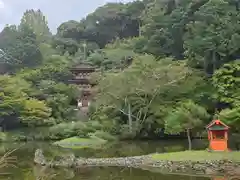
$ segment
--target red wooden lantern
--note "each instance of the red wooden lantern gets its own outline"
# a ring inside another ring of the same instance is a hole
[[[229,127],[225,124],[219,120],[213,120],[210,124],[206,126],[207,130],[208,130],[209,148],[210,150],[217,151],[228,151],[228,133]]]

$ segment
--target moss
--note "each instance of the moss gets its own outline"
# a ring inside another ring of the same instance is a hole
[[[180,161],[204,161],[211,160],[209,161],[220,160],[228,160],[239,161],[240,163],[240,151],[228,152],[217,152],[199,151],[181,151],[183,152],[165,153],[159,154],[155,154],[151,155],[153,160],[161,160]]]
[[[60,146],[64,148],[78,149],[85,148],[95,148],[102,145],[103,144],[104,144],[108,141],[98,138],[95,137],[87,138],[72,137],[70,138],[64,139],[60,141],[55,142],[54,144]]]

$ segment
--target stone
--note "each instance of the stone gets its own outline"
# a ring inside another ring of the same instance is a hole
[[[213,175],[224,174],[229,172],[229,174],[236,174],[240,173],[240,162],[226,161],[212,161],[201,161],[197,162],[185,161],[155,161],[147,156],[146,160],[144,156],[127,157],[111,158],[76,158],[73,154],[63,157],[61,157],[50,162],[47,162],[43,154],[42,150],[38,149],[35,153],[34,162],[40,165],[47,165],[52,167],[56,167],[60,166],[61,167],[78,168],[90,166],[118,166],[135,167],[133,168],[146,166],[159,168],[159,170],[164,171],[179,173],[195,173],[200,174]]]
[[[43,154],[43,151],[41,149],[37,149],[35,152],[34,161],[36,164],[44,165],[48,164],[47,163]]]
[[[216,174],[215,170],[214,170],[210,168],[206,168],[205,170],[205,174],[210,175],[215,175]]]

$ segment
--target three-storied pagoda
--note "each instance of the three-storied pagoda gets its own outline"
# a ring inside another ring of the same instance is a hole
[[[77,101],[78,103],[78,107],[80,110],[87,111],[90,104],[90,102],[92,98],[92,88],[94,84],[92,82],[91,84],[90,77],[91,73],[95,72],[95,68],[89,65],[85,65],[83,64],[71,68],[70,70],[72,73],[74,77],[73,79],[69,80],[69,82],[74,84],[78,85],[80,92],[81,92],[79,97]]]

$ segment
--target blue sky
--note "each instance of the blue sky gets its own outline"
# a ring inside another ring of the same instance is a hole
[[[128,2],[132,0],[67,0],[69,1],[63,0],[0,0],[0,30],[7,24],[19,24],[21,16],[26,9],[41,9],[42,11],[47,17],[49,24],[50,29],[55,33],[56,29],[62,22],[70,20],[80,20],[88,14],[92,12],[98,7],[103,5],[107,2]]]

